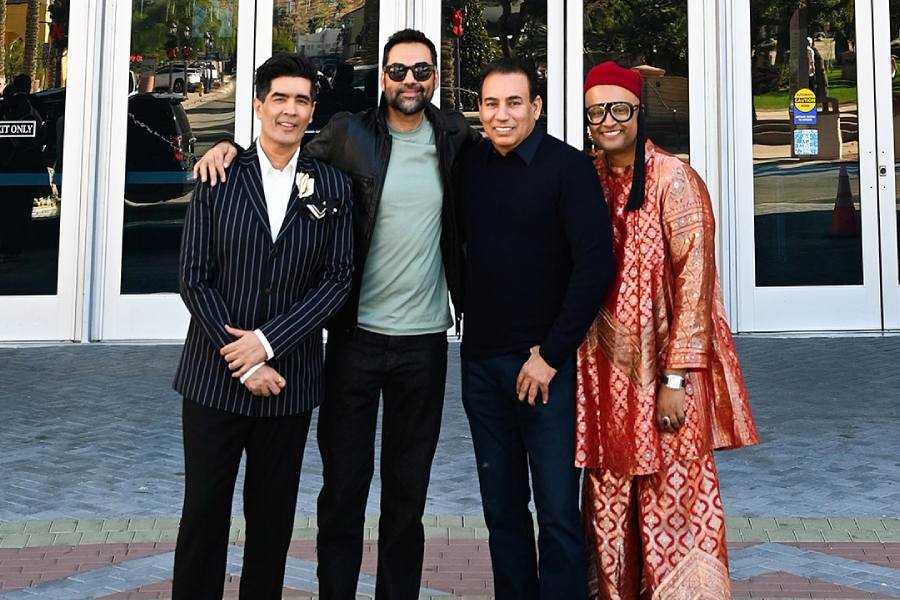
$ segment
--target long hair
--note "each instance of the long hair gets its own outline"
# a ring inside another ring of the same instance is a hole
[[[642,104],[638,112],[638,119],[635,154],[633,169],[632,185],[626,207],[626,211],[637,211],[641,209],[644,203],[646,183],[646,158],[645,154],[646,138],[646,133],[645,106]]]

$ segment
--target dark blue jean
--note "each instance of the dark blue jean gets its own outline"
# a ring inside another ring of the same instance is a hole
[[[579,507],[580,470],[574,467],[575,441],[575,387],[574,358],[567,360],[550,383],[550,402],[544,406],[539,399],[534,407],[518,400],[515,391],[517,374],[529,355],[523,352],[484,359],[462,360],[462,397],[472,433],[485,517],[490,536],[489,540],[496,600],[583,600],[587,598],[586,556]],[[529,466],[539,529],[538,547],[540,558],[538,562],[529,502],[531,495],[529,484]]]

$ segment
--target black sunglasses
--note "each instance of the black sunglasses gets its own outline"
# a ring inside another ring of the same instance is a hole
[[[587,119],[590,124],[598,125],[603,123],[608,113],[616,123],[624,123],[630,120],[640,105],[630,103],[622,101],[591,105],[586,110]]]
[[[405,79],[408,71],[412,70],[413,76],[416,81],[425,81],[432,77],[434,73],[434,65],[424,62],[420,62],[410,66],[400,63],[395,63],[383,66],[384,71],[392,81],[401,82]]]

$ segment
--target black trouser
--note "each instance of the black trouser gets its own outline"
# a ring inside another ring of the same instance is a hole
[[[432,461],[439,436],[447,362],[446,333],[410,336],[387,336],[356,329],[353,334],[329,334],[325,360],[326,397],[319,411],[318,441],[323,463],[323,488],[318,499],[318,578],[322,600],[347,600],[355,598],[363,547],[364,522],[369,489],[374,469],[374,448],[380,395],[384,398],[380,468],[381,492],[376,593],[377,600],[407,600],[419,598],[424,546],[422,521]]]
[[[246,521],[246,535],[239,598],[249,600],[273,600],[282,598],[285,563],[292,532],[303,453],[310,423],[311,413],[279,417],[248,417],[204,407],[186,398],[183,403],[183,427],[185,462],[185,496],[175,555],[173,593],[173,600],[221,600],[223,593],[233,493],[242,453],[247,453],[244,489],[244,513]]]

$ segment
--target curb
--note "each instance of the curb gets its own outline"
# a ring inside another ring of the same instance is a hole
[[[0,521],[0,548],[21,548],[42,546],[135,543],[174,543],[177,539],[179,517],[93,517],[89,518],[64,518],[48,520]],[[788,543],[807,542],[830,543],[900,543],[900,518],[796,517],[728,517],[726,521],[727,541],[731,543]],[[487,540],[488,532],[482,515],[424,515],[423,522],[426,539],[461,540]],[[292,536],[292,540],[314,540],[317,533],[316,515],[298,512]],[[245,540],[245,522],[243,517],[233,517],[229,542],[239,543]],[[378,540],[378,515],[368,515],[365,522],[364,540]]]

